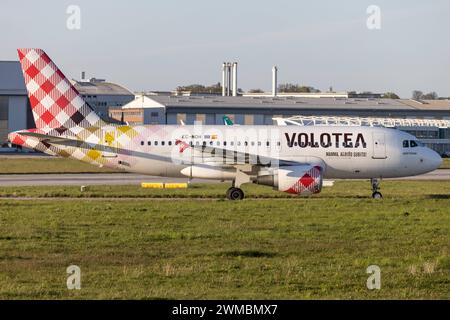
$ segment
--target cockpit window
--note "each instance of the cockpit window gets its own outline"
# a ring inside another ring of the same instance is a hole
[[[425,145],[423,143],[416,140],[411,140],[410,142],[410,146],[411,148],[418,147],[424,147]]]
[[[409,141],[407,140],[403,140],[403,147],[405,148],[409,148]]]

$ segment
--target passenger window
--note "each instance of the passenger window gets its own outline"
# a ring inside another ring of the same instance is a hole
[[[226,146],[227,144],[227,142],[225,140],[223,143],[223,146]]]
[[[266,143],[267,148],[268,147],[270,146],[270,142],[268,140]]]
[[[216,144],[218,146],[220,146],[220,141],[217,141]]]
[[[417,145],[416,141],[411,140],[410,143],[411,148],[418,147],[418,143]]]
[[[155,141],[154,144],[156,146],[158,146],[158,141]]]
[[[244,143],[245,146],[248,146],[248,142],[246,140]]]
[[[165,145],[165,141],[162,141],[161,144],[163,147]]]
[[[147,142],[148,146],[151,146],[151,141],[149,141]]]
[[[168,145],[171,146],[172,145],[172,141],[168,141]]]
[[[403,147],[405,148],[409,148],[409,141],[408,140],[404,140],[403,143]]]
[[[141,145],[143,146],[144,145],[144,141],[141,141]]]

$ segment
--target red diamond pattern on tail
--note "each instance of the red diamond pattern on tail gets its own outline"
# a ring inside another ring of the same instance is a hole
[[[56,102],[56,103],[61,109],[65,109],[68,104],[70,103],[65,96],[61,96]]]
[[[42,114],[41,119],[47,124],[49,124],[54,118],[54,116],[48,111],[46,111]]]
[[[42,90],[47,94],[48,94],[54,89],[54,85],[48,80],[44,82],[41,86]]]
[[[29,97],[30,103],[33,108],[37,106],[39,103],[39,101],[35,96],[31,95]]]
[[[39,49],[18,49],[18,53],[36,125],[40,129],[49,129],[63,127],[67,128],[84,127],[99,127],[105,124],[89,105],[88,106],[79,93],[43,50]]]
[[[33,65],[31,65],[25,72],[31,79],[35,78],[38,73],[39,75],[39,70]]]

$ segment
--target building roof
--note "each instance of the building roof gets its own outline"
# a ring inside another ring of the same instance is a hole
[[[83,95],[120,95],[135,96],[132,92],[125,88],[117,84],[108,82],[100,81],[80,81],[72,80],[74,87]]]
[[[416,109],[425,110],[449,110],[450,112],[450,100],[447,99],[443,100],[423,100],[419,101],[408,99],[404,99],[406,100],[400,100],[404,103]]]
[[[423,103],[405,99],[386,99],[364,98],[329,98],[283,97],[255,97],[199,96],[147,96],[142,102],[138,99],[123,107],[126,108],[150,108],[163,106],[169,108],[173,107],[177,108],[182,107],[186,108],[190,107],[221,108],[238,109],[242,108],[249,109],[260,109],[265,106],[271,109],[330,109],[373,110],[387,111],[392,110],[436,110],[443,111],[450,110],[450,101],[444,100],[427,101]]]
[[[27,95],[27,91],[25,85],[20,63],[17,61],[0,61],[0,95]]]

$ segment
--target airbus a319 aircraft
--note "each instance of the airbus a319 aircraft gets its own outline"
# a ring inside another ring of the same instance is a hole
[[[247,183],[254,183],[271,186],[276,190],[301,195],[309,195],[321,192],[323,179],[370,179],[374,198],[382,198],[378,185],[382,178],[411,176],[425,173],[437,169],[443,160],[438,154],[421,143],[412,135],[393,129],[371,127],[337,126],[263,126],[125,125],[108,123],[97,115],[42,49],[17,49],[28,93],[36,128],[9,133],[9,139],[13,144],[40,151],[50,155],[72,158],[98,166],[121,169],[125,171],[159,176],[216,179],[233,182],[226,194],[229,200],[239,200],[245,197],[240,185]]]

